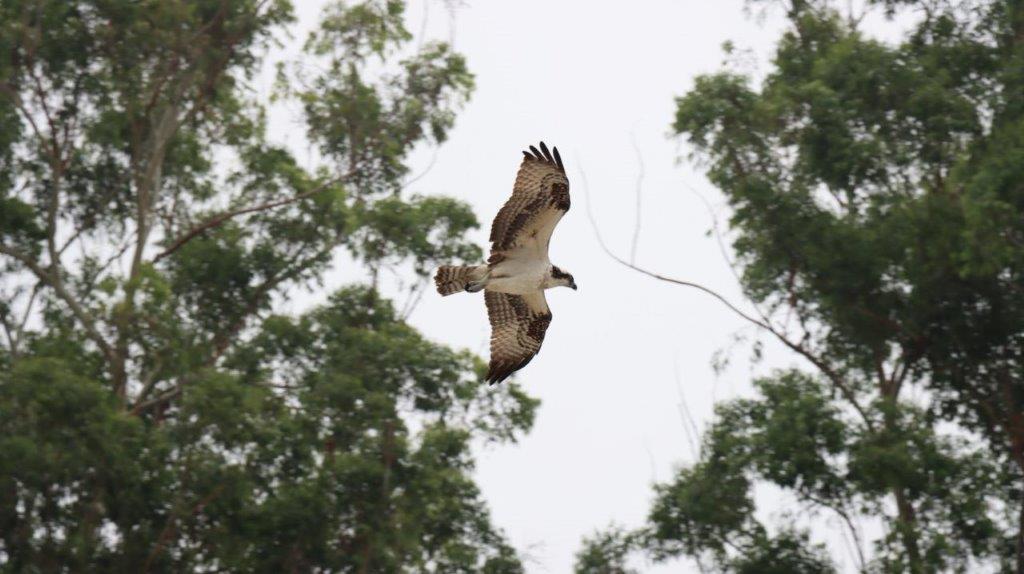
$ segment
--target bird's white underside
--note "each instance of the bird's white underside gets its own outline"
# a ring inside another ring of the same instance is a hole
[[[546,259],[538,259],[534,257],[524,257],[521,253],[512,252],[506,259],[491,269],[491,277],[486,286],[486,290],[512,294],[523,295],[536,292],[545,288],[545,283],[550,275],[550,264]]]
[[[515,247],[502,251],[505,259],[490,269],[490,278],[486,286],[486,290],[511,294],[524,295],[535,293],[554,286],[551,279],[551,263],[548,256],[548,246],[553,229],[565,212],[551,210],[549,214],[541,218],[532,226],[521,234],[522,238]]]

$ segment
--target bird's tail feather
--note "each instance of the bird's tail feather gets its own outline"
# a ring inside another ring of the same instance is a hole
[[[481,268],[486,269],[486,266],[441,266],[434,277],[437,290],[442,296],[445,296],[460,292],[465,291],[472,282],[479,281],[482,277],[480,272]]]

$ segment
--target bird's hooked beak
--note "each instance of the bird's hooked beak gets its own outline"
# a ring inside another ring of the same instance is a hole
[[[570,283],[570,288],[574,290],[574,291],[578,290],[578,288],[574,281],[571,285]]]

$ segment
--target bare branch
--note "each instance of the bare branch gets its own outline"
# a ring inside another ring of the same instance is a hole
[[[592,212],[589,188],[585,173],[581,168],[580,173],[587,204],[587,214],[599,244],[606,255],[618,263],[634,271],[661,281],[695,289],[711,296],[719,301],[736,315],[748,322],[772,334],[783,344],[809,361],[825,375],[859,414],[869,428],[873,428],[873,422],[861,405],[853,391],[838,372],[800,343],[791,341],[786,335],[767,322],[754,317],[744,312],[714,290],[697,283],[665,276],[638,266],[623,259],[610,250],[604,241]],[[582,165],[577,159],[577,165]]]
[[[733,312],[745,320],[764,329],[772,331],[772,327],[758,319],[747,314],[735,306],[724,297],[713,290],[696,283],[672,278],[647,270],[621,258],[612,251],[604,241],[592,212],[590,194],[585,172],[580,168],[581,179],[583,182],[584,194],[587,200],[587,215],[599,244],[604,252],[611,258],[620,264],[640,273],[659,280],[693,288],[704,292],[717,299]]]

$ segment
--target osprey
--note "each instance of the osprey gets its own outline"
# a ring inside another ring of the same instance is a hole
[[[541,141],[539,151],[533,146],[527,151],[517,174],[512,195],[495,217],[490,233],[491,251],[487,264],[474,266],[441,266],[435,276],[437,291],[444,296],[464,291],[475,292],[483,290],[492,332],[490,342],[490,362],[486,380],[493,384],[500,382],[529,363],[539,351],[552,316],[544,295],[544,289],[561,286],[577,289],[572,275],[551,264],[547,253],[553,229],[570,207],[569,183],[557,148],[551,150]]]

